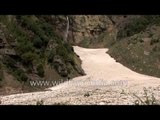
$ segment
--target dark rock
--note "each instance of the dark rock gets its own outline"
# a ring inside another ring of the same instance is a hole
[[[83,69],[79,67],[77,66],[79,65],[75,65],[75,68],[79,74],[84,75],[85,75],[85,73]]]
[[[67,77],[68,76],[67,67],[65,63],[64,63],[60,57],[56,56],[53,61],[54,63],[55,68],[60,75],[64,77]]]
[[[89,93],[85,93],[84,96],[85,97],[89,97],[91,95]]]
[[[4,48],[0,50],[0,54],[9,55],[16,55],[16,53],[14,49],[10,49]]]

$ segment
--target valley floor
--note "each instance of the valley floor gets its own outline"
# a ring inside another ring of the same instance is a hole
[[[160,78],[144,75],[135,72],[129,69],[117,62],[106,53],[108,49],[104,48],[100,49],[92,49],[82,48],[74,45],[74,50],[80,57],[82,61],[82,67],[86,74],[85,76],[77,77],[72,80],[64,82],[59,85],[52,87],[47,91],[41,92],[37,92],[21,94],[17,94],[6,96],[0,96],[1,101],[4,105],[8,104],[17,105],[35,105],[39,101],[43,101],[43,104],[50,105],[61,104],[82,105],[88,105],[92,104],[105,105],[105,104],[110,105],[133,105],[138,102],[144,104],[146,103],[142,103],[148,101],[153,101],[153,98],[156,104],[160,104],[158,100],[160,100]]]

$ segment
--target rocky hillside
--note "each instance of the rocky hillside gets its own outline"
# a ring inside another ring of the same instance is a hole
[[[3,16],[1,14],[0,19],[0,94],[8,94],[33,91],[42,90],[44,87],[34,87],[30,85],[30,81],[42,80],[53,81],[72,78],[81,75],[85,75],[81,67],[81,62],[78,56],[74,52],[72,46],[68,42],[64,40],[63,35],[63,30],[60,35],[56,30],[56,26],[54,23],[54,16],[34,16],[36,15],[15,16],[11,15]],[[65,24],[65,22],[61,22],[62,25]],[[65,16],[61,17],[65,19]],[[45,86],[46,88],[50,86]]]
[[[160,36],[159,32],[160,28],[160,16],[156,15],[101,15],[79,15],[75,16],[69,16],[70,20],[69,36],[69,42],[83,47],[97,48],[106,47],[111,49],[107,52],[119,62],[133,70],[138,72],[141,73],[158,77],[160,77]]]
[[[3,16],[1,14],[0,19],[0,94],[8,94],[20,92],[26,92],[38,90],[43,89],[43,87],[31,87],[28,81],[37,80],[55,80],[72,78],[81,75],[85,75],[81,67],[81,62],[78,56],[73,51],[72,45],[76,45],[84,47],[97,48],[109,48],[108,53],[119,62],[133,70],[145,74],[160,77],[160,36],[159,32],[160,28],[160,16],[156,15],[144,16],[146,15],[65,15],[39,15],[11,16],[13,15]]]
[[[131,70],[119,63],[113,58],[107,54],[106,55],[107,48],[93,49],[84,48],[76,46],[73,47],[77,55],[79,55],[82,61],[82,67],[87,75],[74,78],[67,82],[62,83],[56,86],[48,88],[48,91],[35,92],[19,94],[3,96],[0,96],[0,104],[3,105],[160,105],[160,95],[159,97],[160,89],[160,78],[153,77],[137,73]]]
[[[152,16],[151,15],[149,16],[136,16],[134,19],[130,20],[129,19],[127,23],[121,25],[121,27],[117,26],[118,32],[117,31],[116,41],[110,46],[109,47],[110,49],[108,53],[113,57],[119,62],[133,70],[138,72],[141,73],[153,76],[160,77],[160,32],[159,34],[160,28],[160,16],[156,15]]]

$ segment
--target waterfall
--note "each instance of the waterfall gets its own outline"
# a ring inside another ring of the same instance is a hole
[[[64,41],[68,42],[67,41],[69,28],[69,19],[67,15],[66,19],[67,17],[67,23],[66,30],[64,38]]]
[[[115,28],[115,36],[114,40],[117,41],[117,35],[118,31],[116,27]]]

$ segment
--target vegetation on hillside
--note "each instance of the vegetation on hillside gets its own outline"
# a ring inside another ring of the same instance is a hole
[[[109,48],[109,49],[108,53],[119,62],[133,70],[143,74],[145,74],[153,76],[160,77],[160,51],[159,53],[160,47],[160,33],[159,35],[160,27],[160,15],[147,15],[131,16],[131,15],[126,17],[121,20],[120,21],[121,17],[117,16],[113,16],[109,19],[115,23],[110,25],[111,27],[105,28],[110,30],[108,31],[103,31],[97,36],[95,38],[91,37],[81,37],[83,38],[79,45],[83,47],[90,48],[98,48],[105,47]],[[111,19],[114,18],[113,20]]]
[[[159,53],[160,47],[160,35],[158,31],[159,31],[160,27],[160,16],[141,16],[140,18],[133,20],[121,29],[119,31],[117,37],[117,41],[116,41],[110,46],[108,47],[110,48],[108,53],[113,57],[119,62],[137,72],[153,76],[160,77],[160,51]]]
[[[77,71],[74,66],[75,64],[74,58],[75,54],[74,54],[72,46],[67,43],[63,41],[63,37],[57,34],[51,21],[47,21],[52,17],[50,16],[42,16],[28,15],[20,16],[22,15],[13,16],[1,15],[0,18],[0,29],[4,35],[2,38],[7,40],[8,46],[4,47],[7,49],[15,50],[16,54],[17,55],[10,55],[6,54],[2,55],[2,63],[10,74],[11,74],[19,81],[27,81],[29,80],[28,75],[30,74],[34,74],[36,73],[40,78],[44,78],[45,76],[45,64],[49,64],[49,65],[54,67],[54,68],[62,77],[60,69],[57,69],[56,64],[59,68],[62,67],[59,62],[58,65],[54,62],[58,56],[62,65],[62,63],[66,65],[64,69],[68,70],[70,66],[68,68],[67,64],[69,64],[73,67],[72,71]],[[14,47],[10,44],[15,43]],[[2,78],[0,74],[0,76],[0,81]],[[69,73],[67,73],[68,77]]]

